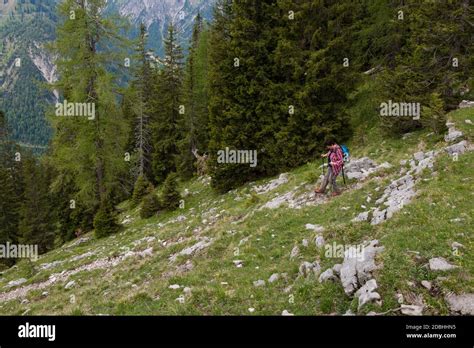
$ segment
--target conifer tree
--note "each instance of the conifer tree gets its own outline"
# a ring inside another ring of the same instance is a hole
[[[9,139],[7,122],[4,113],[0,110],[0,244],[4,245],[7,242],[16,243],[18,236],[19,212],[20,202],[22,194],[23,185],[18,174],[18,166],[15,165],[13,159],[14,155],[13,151],[13,147]],[[14,261],[12,260],[1,259],[0,263],[11,266]]]
[[[145,196],[152,191],[153,191],[153,186],[148,180],[145,175],[140,175],[136,181],[132,197],[132,202],[133,206],[137,206],[140,203],[144,196]]]
[[[181,177],[185,178],[189,178],[195,173],[196,169],[194,164],[196,160],[193,154],[194,150],[203,153],[207,151],[208,143],[208,109],[207,111],[208,102],[208,31],[203,22],[201,15],[199,13],[196,18],[185,70],[184,87],[183,97],[185,101],[186,112],[181,118],[180,127],[183,131],[183,137],[180,141],[179,147],[178,170]]]
[[[152,161],[154,177],[157,183],[162,183],[170,172],[175,172],[177,164],[178,146],[179,141],[182,137],[182,133],[179,128],[179,121],[182,115],[186,112],[185,107],[182,103],[183,59],[184,58],[181,46],[179,45],[177,34],[175,27],[171,24],[168,28],[168,35],[165,41],[165,56],[163,60],[163,65],[158,77],[157,94],[161,97],[154,102],[153,109],[154,114],[152,127],[153,137],[152,144],[153,148]]]
[[[181,196],[178,190],[177,173],[170,173],[167,177],[163,185],[163,189],[161,197],[161,206],[165,209],[170,210],[174,210],[178,208],[181,200]]]
[[[142,219],[146,219],[151,217],[157,214],[161,207],[160,204],[158,197],[152,192],[151,192],[145,196],[143,200],[142,206],[140,212],[140,216]]]
[[[19,242],[22,244],[29,244],[38,245],[38,250],[40,254],[50,250],[54,247],[55,231],[53,227],[54,221],[54,211],[49,190],[50,179],[49,170],[42,164],[37,162],[31,155],[23,154],[22,159],[22,173],[24,189],[20,210],[19,235]]]
[[[463,97],[463,93],[467,90],[472,90],[472,71],[474,67],[473,53],[474,49],[472,22],[474,18],[474,7],[467,1],[460,2],[434,3],[426,3],[410,2],[397,7],[397,11],[403,11],[404,18],[401,24],[408,33],[406,41],[399,51],[396,60],[397,64],[380,75],[380,80],[383,86],[385,100],[402,103],[419,103],[422,110],[428,110],[433,103],[440,104],[433,99],[436,94],[441,98],[442,105],[448,110],[455,108]],[[420,118],[408,117],[385,117],[383,124],[387,130],[396,135],[414,130],[429,124],[434,124],[429,120],[423,120],[424,117],[432,117],[433,113],[428,112],[425,116],[422,112]],[[434,19],[436,19],[436,25],[432,25]]]
[[[51,117],[55,130],[55,137],[53,141],[53,157],[55,165],[59,171],[67,171],[73,173],[76,186],[79,190],[77,197],[81,204],[96,212],[100,207],[102,214],[110,213],[111,195],[121,177],[126,172],[126,163],[124,159],[126,136],[128,132],[117,104],[115,91],[118,90],[114,75],[110,72],[113,65],[118,66],[118,55],[111,46],[120,47],[122,43],[117,35],[118,30],[113,20],[102,18],[105,0],[66,0],[58,6],[60,16],[63,20],[58,27],[54,50],[58,56],[57,64],[60,80],[53,86],[68,103],[86,105],[95,112],[87,117],[59,117],[57,104],[56,115]]]

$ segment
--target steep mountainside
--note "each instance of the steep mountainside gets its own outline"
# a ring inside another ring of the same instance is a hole
[[[345,171],[349,179],[341,195],[333,198],[322,195],[316,198],[312,192],[321,172],[319,159],[272,179],[251,183],[222,195],[211,190],[207,176],[183,183],[180,190],[185,204],[175,212],[165,212],[148,219],[140,219],[140,208],[125,202],[120,206],[122,232],[99,240],[89,233],[32,261],[22,260],[14,267],[0,273],[0,315],[31,315],[281,315],[397,315],[474,314],[474,267],[473,240],[472,169],[474,165],[473,127],[474,107],[455,111],[449,114],[449,133],[443,138],[425,130],[406,134],[402,139],[385,137],[378,126],[361,125],[362,138],[347,144],[353,156]],[[353,120],[368,115],[374,108],[373,99],[369,97],[379,86],[367,86],[361,89],[350,112]]]
[[[45,43],[53,39],[55,35],[56,15],[55,8],[58,0],[0,0],[0,109],[5,111],[11,127],[14,140],[24,144],[33,145],[38,148],[46,147],[51,135],[51,130],[44,116],[45,107],[55,101],[54,95],[44,90],[42,83],[56,80],[54,60],[45,48]],[[214,0],[113,0],[108,2],[108,12],[127,16],[132,24],[131,36],[134,37],[137,33],[138,24],[142,22],[147,24],[150,36],[149,44],[158,56],[163,54],[163,39],[168,25],[172,22],[177,25],[184,48],[190,37],[195,16],[199,10],[205,19],[211,19]]]
[[[150,34],[150,45],[160,57],[163,53],[163,39],[166,35],[166,31],[168,26],[172,21],[177,27],[183,44],[186,48],[190,35],[191,36],[194,19],[198,12],[206,19],[210,20],[215,0],[162,0],[158,1],[154,0],[110,0],[108,4],[109,11],[118,13],[123,16],[127,16],[137,28],[139,23],[145,23]]]
[[[48,125],[44,118],[44,109],[46,104],[54,101],[54,96],[45,90],[41,84],[46,81],[51,82],[55,77],[55,69],[52,59],[44,47],[45,43],[54,38],[55,23],[54,0],[45,0],[40,2],[31,0],[25,1],[8,0],[0,6],[0,58],[0,108],[6,112],[14,139],[24,144],[46,145],[51,133]]]

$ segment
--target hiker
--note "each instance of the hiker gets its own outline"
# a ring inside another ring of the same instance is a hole
[[[327,186],[330,182],[332,186],[332,196],[336,196],[340,194],[336,183],[336,179],[343,167],[344,163],[344,157],[343,152],[340,146],[334,141],[329,141],[326,145],[328,152],[320,156],[324,158],[327,157],[328,159],[328,170],[324,177],[320,188],[313,191],[317,194],[324,194]]]

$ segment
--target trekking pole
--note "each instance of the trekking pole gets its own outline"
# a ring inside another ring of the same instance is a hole
[[[324,163],[324,158],[321,158],[322,163],[322,167],[323,177],[325,175],[325,171],[324,166],[325,168]]]

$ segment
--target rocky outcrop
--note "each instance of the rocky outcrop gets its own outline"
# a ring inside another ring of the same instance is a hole
[[[474,107],[474,101],[463,100],[459,105],[459,109],[469,108]]]
[[[464,315],[474,315],[474,294],[470,293],[457,295],[452,293],[445,296],[445,300],[449,307],[450,311],[454,313],[458,313]]]
[[[258,194],[264,194],[269,192],[288,182],[288,174],[286,173],[282,173],[278,178],[270,181],[267,184],[254,187],[254,191]]]
[[[345,253],[345,257],[340,270],[340,279],[345,292],[348,295],[353,295],[359,287],[363,286],[366,282],[372,278],[372,272],[378,268],[375,263],[375,256],[384,250],[384,247],[379,246],[378,240],[374,240],[362,248],[362,257],[353,257],[359,252],[353,247],[349,248]]]
[[[392,166],[386,162],[380,165],[378,165],[373,161],[367,157],[364,157],[359,159],[351,159],[351,161],[344,166],[344,172],[348,179],[353,179],[362,180],[371,174],[381,169],[388,168]]]

